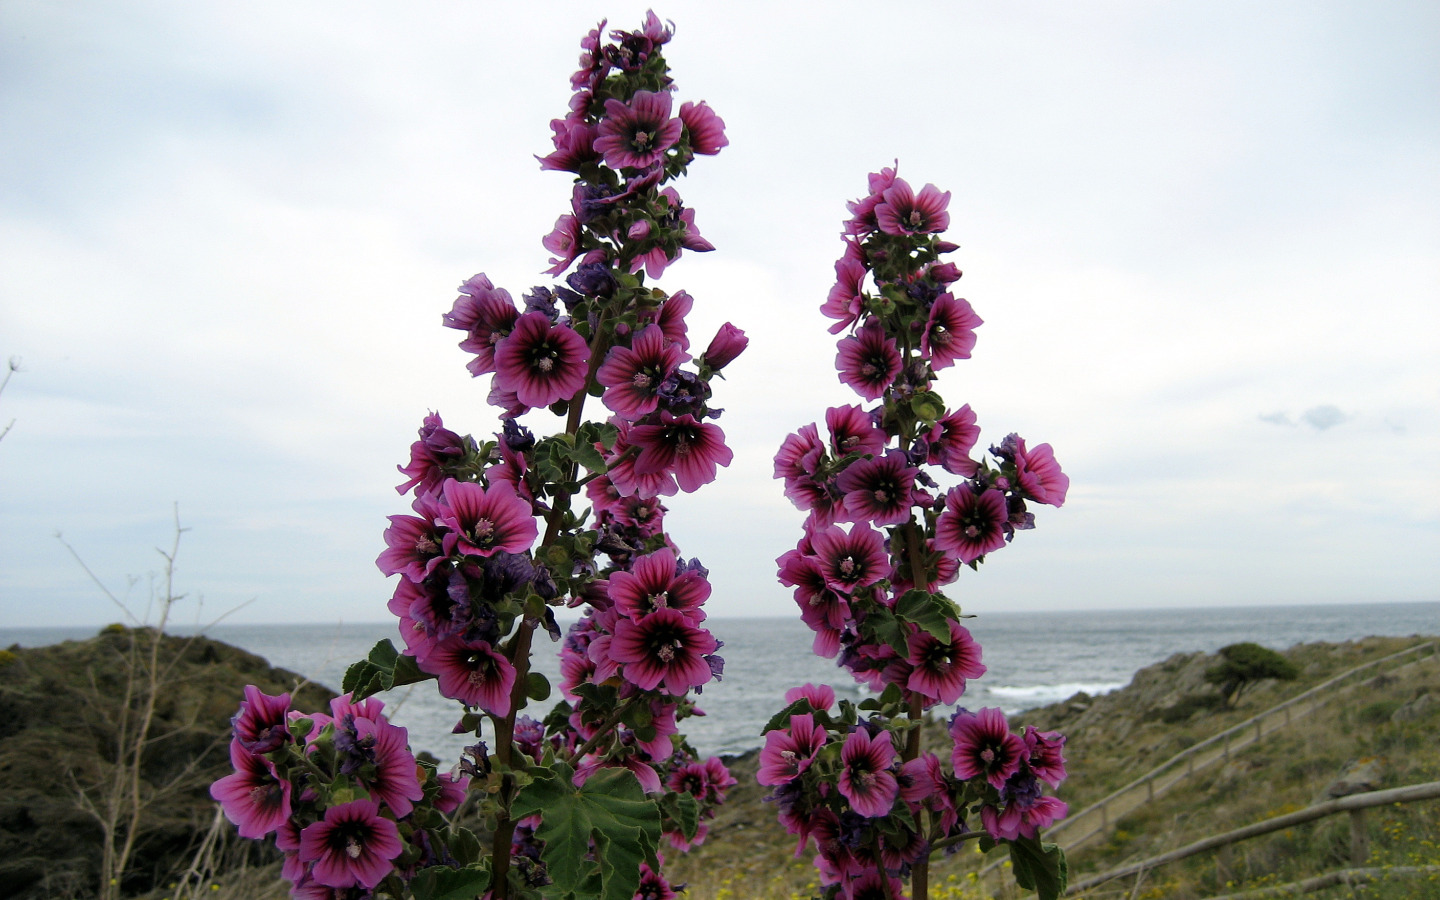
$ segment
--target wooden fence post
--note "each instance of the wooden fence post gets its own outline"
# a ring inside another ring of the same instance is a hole
[[[1352,864],[1358,867],[1364,865],[1368,858],[1369,852],[1368,832],[1365,826],[1365,809],[1353,809],[1349,811],[1350,823],[1351,855]]]

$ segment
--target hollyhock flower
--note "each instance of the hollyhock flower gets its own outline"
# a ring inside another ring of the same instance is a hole
[[[568,649],[561,650],[561,677],[560,688],[562,696],[573,704],[579,702],[580,698],[575,689],[583,684],[596,682],[592,677],[596,671],[596,665],[585,652]]]
[[[680,345],[681,349],[688,351],[689,347],[688,330],[685,319],[693,307],[693,297],[684,290],[680,290],[671,295],[662,302],[654,321],[660,326],[668,341]]]
[[[884,199],[884,193],[897,181],[896,168],[882,168],[880,173],[871,173],[868,177],[869,195],[864,199],[847,202],[847,206],[853,217],[845,224],[845,234],[855,237],[862,237],[878,229],[875,213],[876,209]]]
[[[439,522],[451,531],[443,536],[443,548],[447,556],[455,552],[487,558],[499,552],[522,553],[530,549],[539,532],[529,503],[518,497],[508,483],[496,482],[487,490],[478,484],[450,479],[443,484],[443,495],[447,509],[442,511]]]
[[[1011,800],[1002,811],[988,804],[981,809],[981,824],[995,840],[1015,840],[1021,837],[1035,838],[1040,831],[1050,827],[1056,820],[1064,817],[1068,812],[1068,804],[1053,797],[1040,796],[1027,803]]]
[[[706,252],[715,250],[713,245],[702,237],[694,221],[695,213],[693,209],[684,207],[679,194],[674,188],[666,188],[661,193],[669,208],[669,224],[680,227],[680,243],[683,248],[698,252]]]
[[[511,706],[511,693],[516,677],[515,670],[509,661],[486,641],[468,641],[458,637],[451,637],[437,643],[423,663],[416,661],[422,671],[437,676],[441,695],[460,701],[468,706],[480,708],[495,716],[508,716]]]
[[[794,597],[801,610],[802,621],[817,633],[816,652],[831,659],[838,650],[838,635],[846,627],[851,615],[846,596],[830,588],[819,560],[796,549],[788,552],[776,561],[781,567],[777,577],[783,585],[795,587]]]
[[[727,322],[723,324],[701,357],[703,363],[713,371],[721,370],[741,354],[748,347],[749,340],[744,331]]]
[[[824,728],[816,725],[812,713],[791,716],[788,730],[778,729],[766,733],[766,743],[760,754],[760,762],[756,777],[759,784],[769,786],[786,784],[803,774],[811,765],[820,749],[827,741],[827,734]]]
[[[870,522],[877,526],[894,525],[907,521],[911,517],[912,493],[917,470],[909,466],[906,454],[898,450],[892,450],[883,456],[858,460],[848,467],[837,477],[837,487],[845,496],[846,516],[857,522]]]
[[[831,289],[821,309],[822,315],[839,320],[828,329],[831,334],[835,334],[851,326],[863,314],[865,298],[863,286],[868,270],[861,261],[845,256],[836,262],[835,267],[837,282]]]
[[[1069,477],[1063,473],[1048,442],[1027,450],[1024,440],[1012,434],[1007,440],[1013,449],[1018,481],[1022,492],[1027,498],[1059,508],[1063,505],[1069,485]]]
[[[867,818],[871,818],[887,815],[898,796],[898,786],[895,776],[888,770],[894,758],[894,748],[889,731],[882,731],[872,737],[864,728],[857,727],[846,739],[841,752],[842,767],[837,786],[856,813]]]
[[[834,525],[817,530],[812,536],[813,549],[826,583],[832,590],[850,596],[860,589],[876,583],[890,574],[890,566],[882,534],[863,523],[852,526],[849,535]]]
[[[640,868],[640,882],[635,896],[636,900],[675,900],[677,895],[668,881],[660,874],[650,868],[648,864],[642,862]]]
[[[836,697],[833,688],[827,685],[816,685],[808,682],[802,686],[789,689],[785,695],[785,702],[789,704],[803,698],[817,711],[827,711],[834,705]]]
[[[836,362],[841,382],[848,385],[867,400],[879,399],[901,371],[901,358],[895,342],[886,336],[878,321],[872,318],[853,335],[839,341]]]
[[[409,815],[413,808],[413,802],[423,799],[423,790],[417,775],[415,758],[408,748],[408,730],[383,720],[356,719],[354,723],[355,732],[373,754],[374,774],[358,778],[373,798],[384,803],[398,817]]]
[[[917,630],[908,639],[909,652],[908,661],[913,668],[906,686],[911,691],[948,705],[955,703],[965,691],[966,679],[979,678],[987,669],[981,662],[981,649],[967,630],[953,620],[948,620],[950,640],[942,643],[927,631]]]
[[[1010,732],[1003,712],[997,708],[983,708],[976,714],[960,709],[951,721],[949,731],[953,741],[952,766],[957,777],[966,780],[982,775],[998,791],[1019,768],[1026,755],[1026,746],[1020,737]]]
[[[663,382],[689,357],[677,344],[667,341],[659,325],[650,324],[634,337],[629,347],[613,346],[596,374],[597,381],[607,388],[602,400],[608,408],[633,421],[655,411],[658,401],[658,391]]]
[[[879,230],[891,235],[908,236],[945,231],[949,226],[949,215],[946,209],[951,195],[949,191],[941,193],[933,184],[926,184],[917,195],[903,179],[896,178],[892,186],[884,191],[883,202],[875,207],[875,218]]]
[[[625,768],[635,775],[645,793],[656,793],[662,791],[662,783],[655,768],[634,754],[627,755],[614,759],[610,759],[590,754],[578,763],[572,782],[577,787],[583,786],[594,773],[602,769],[615,768]]]
[[[377,567],[387,576],[403,573],[407,579],[418,584],[428,578],[445,559],[447,555],[444,545],[446,529],[436,524],[437,519],[447,511],[429,494],[419,494],[412,505],[419,516],[395,515],[387,517],[391,525],[383,532],[387,548],[376,560]]]
[[[1026,761],[1031,772],[1055,789],[1066,777],[1065,759],[1063,752],[1066,736],[1058,732],[1040,732],[1033,726],[1026,726],[1023,738],[1027,751]]]
[[[959,409],[946,414],[927,434],[928,448],[927,462],[933,465],[941,465],[946,471],[969,478],[978,472],[978,463],[968,456],[978,439],[980,431],[975,414],[967,404]]]
[[[444,467],[463,460],[466,450],[465,441],[454,432],[445,428],[439,414],[432,411],[425,419],[419,431],[420,440],[411,444],[411,458],[408,466],[396,468],[410,479],[395,488],[402,495],[418,484],[421,489],[416,493],[430,493],[436,490],[445,477]]]
[[[963,298],[956,298],[947,292],[940,295],[931,308],[921,340],[921,352],[927,356],[932,367],[937,370],[951,366],[956,359],[969,359],[976,342],[975,328],[984,323]]]
[[[607,67],[602,49],[604,31],[608,20],[602,19],[599,24],[582,39],[581,46],[580,67],[571,77],[571,89],[578,90],[592,86],[604,76]]]
[[[449,313],[441,317],[445,326],[467,332],[467,338],[458,344],[462,350],[476,354],[476,358],[467,364],[467,369],[475,376],[495,371],[495,346],[510,333],[520,313],[507,290],[496,288],[483,273],[476,275],[460,286],[460,294]]]
[[[288,715],[291,698],[290,693],[283,693],[277,696],[266,695],[253,685],[247,685],[244,690],[245,697],[232,721],[234,740],[245,750],[253,754],[265,754],[278,749],[292,740],[288,727]]]
[[[799,431],[786,437],[783,442],[774,459],[773,478],[788,480],[815,475],[815,464],[823,453],[824,446],[818,435],[818,426],[812,423],[802,427]]]
[[[705,155],[714,155],[729,144],[724,132],[725,123],[703,100],[698,104],[688,101],[681,105],[679,116],[688,134],[691,151],[696,154]]]
[[[905,897],[903,882],[885,872],[873,870],[854,878],[847,878],[842,885],[840,896],[844,900],[889,900],[889,898],[901,898]],[[884,881],[889,881],[888,889]]]
[[[676,557],[671,549],[663,548],[653,553],[637,558],[629,572],[617,571],[609,576],[609,596],[622,614],[638,622],[658,609],[677,609],[693,624],[697,625],[706,618],[702,606],[711,594],[711,585],[696,571],[677,572]]]
[[[568,399],[585,385],[589,348],[583,338],[568,326],[551,324],[545,315],[538,313],[527,313],[516,320],[514,329],[497,347],[495,353],[495,383],[503,389],[514,391],[519,402],[531,407],[543,407],[562,399]]]
[[[978,493],[967,483],[956,487],[946,495],[945,506],[937,522],[934,543],[938,549],[954,553],[962,562],[969,564],[1005,545],[1004,524],[1008,517],[1004,496],[999,490],[991,489]]]
[[[854,452],[870,455],[878,455],[883,452],[887,437],[884,431],[876,427],[873,417],[858,405],[828,408],[825,417],[827,428],[830,434],[830,445],[836,457],[842,457]]]
[[[240,837],[258,839],[282,826],[290,817],[292,788],[289,781],[280,778],[274,765],[266,757],[245,750],[237,740],[230,743],[230,759],[235,772],[216,781],[210,786],[210,794],[221,806],[226,817],[237,826]]]
[[[568,119],[555,119],[550,122],[553,133],[552,140],[555,151],[544,157],[534,157],[541,163],[541,170],[577,172],[587,163],[600,159],[600,154],[595,150],[594,143],[597,136],[596,128],[585,121]]]
[[[680,489],[689,493],[714,480],[718,466],[728,466],[734,455],[724,443],[724,433],[717,425],[699,422],[689,414],[677,417],[663,411],[659,415],[659,424],[634,426],[630,429],[629,439],[632,444],[641,448],[633,466],[637,475],[673,473]]]
[[[629,452],[632,447],[628,440],[628,431],[622,428],[621,434],[606,461],[608,468],[607,475],[617,493],[623,497],[637,497],[643,499],[674,495],[678,489],[673,475],[665,470],[641,472],[637,469],[637,455]],[[616,417],[611,421],[623,421]]]
[[[666,788],[677,793],[688,792],[702,803],[715,805],[724,804],[727,790],[738,783],[719,757],[709,757],[703,762],[692,760],[673,768],[666,780]]]
[[[372,721],[379,721],[382,717],[384,705],[383,701],[373,697],[357,702],[351,699],[351,694],[348,692],[330,700],[331,717],[337,722],[342,722],[348,715],[357,719],[368,719]]]
[[[600,121],[595,148],[612,168],[645,168],[663,160],[665,154],[680,138],[684,125],[681,119],[671,117],[672,102],[670,94],[663,92],[637,91],[628,104],[614,99],[605,102],[605,117]]]
[[[625,665],[624,674],[626,680],[644,690],[653,690],[662,685],[665,692],[674,696],[682,696],[689,688],[701,686],[711,680],[712,672],[704,657],[718,650],[718,643],[709,632],[693,624],[679,609],[662,608],[637,621],[622,617],[616,624],[609,650],[610,659]]]
[[[373,890],[393,869],[391,861],[401,854],[403,847],[395,821],[380,817],[378,806],[370,800],[356,800],[328,808],[323,820],[309,825],[301,832],[299,856],[301,860],[314,863],[312,878],[321,884],[338,888],[362,886]]]
[[[563,214],[558,217],[551,233],[542,239],[543,246],[556,256],[550,258],[551,268],[544,270],[544,274],[558,276],[566,270],[583,251],[582,240],[582,226],[575,215]]]
[[[434,801],[434,809],[445,815],[449,815],[459,808],[467,794],[471,780],[470,776],[455,772],[437,773],[439,789]]]

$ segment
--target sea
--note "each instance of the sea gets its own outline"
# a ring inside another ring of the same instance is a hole
[[[1234,642],[1253,641],[1280,651],[1298,643],[1350,641],[1369,635],[1440,635],[1440,602],[1046,612],[990,612],[964,621],[981,646],[986,675],[970,682],[959,704],[972,709],[996,705],[1009,714],[1059,701],[1081,691],[1095,695],[1124,687],[1138,670],[1180,652],[1212,651]],[[682,730],[701,755],[738,754],[763,745],[763,724],[784,706],[785,690],[807,682],[832,685],[838,695],[858,701],[869,694],[832,661],[812,654],[812,632],[796,618],[711,618],[706,625],[725,646],[718,652],[726,660],[723,680],[706,685],[696,702],[706,715],[683,721]],[[394,621],[386,623],[219,625],[206,629],[206,635],[263,656],[272,664],[338,690],[348,664],[365,656],[376,642],[387,638],[402,646]],[[473,736],[451,734],[462,710],[455,702],[440,697],[433,680],[382,694],[392,721],[408,729],[412,747],[454,761]],[[93,636],[95,628],[0,629],[0,646],[37,646]],[[535,667],[559,684],[558,646],[550,644],[537,634]],[[552,701],[527,707],[525,713],[541,719],[558,695]]]

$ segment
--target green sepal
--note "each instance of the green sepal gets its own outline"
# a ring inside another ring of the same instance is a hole
[[[910,409],[918,420],[928,426],[932,426],[945,416],[944,400],[932,391],[920,391],[913,396],[910,401]]]
[[[347,670],[342,683],[342,691],[350,693],[352,702],[357,702],[382,691],[431,679],[435,677],[420,670],[411,656],[399,654],[387,638],[379,642],[372,648],[366,659],[352,664]]]
[[[1063,850],[1055,843],[1042,843],[1036,838],[1022,837],[1008,841],[1013,874],[1019,887],[1036,892],[1040,900],[1055,900],[1064,894],[1068,879],[1068,865]]]
[[[445,866],[434,866],[421,870],[409,883],[410,894],[417,900],[473,900],[488,889],[491,883],[491,874],[487,864],[477,864],[458,869]]]
[[[623,768],[599,769],[578,789],[573,783],[574,770],[566,763],[557,763],[520,791],[511,810],[516,819],[539,813],[544,816],[535,836],[546,843],[541,855],[558,894],[597,900],[631,900],[639,886],[640,864],[657,865],[656,852],[662,831],[659,805],[647,797],[634,774]],[[594,859],[586,860],[593,840]]]

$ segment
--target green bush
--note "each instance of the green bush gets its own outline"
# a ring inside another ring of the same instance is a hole
[[[1268,679],[1291,680],[1298,678],[1299,670],[1295,665],[1277,652],[1251,642],[1243,642],[1220,648],[1221,661],[1206,671],[1205,678],[1207,682],[1217,685],[1226,704],[1234,707],[1244,691],[1260,681]]]

